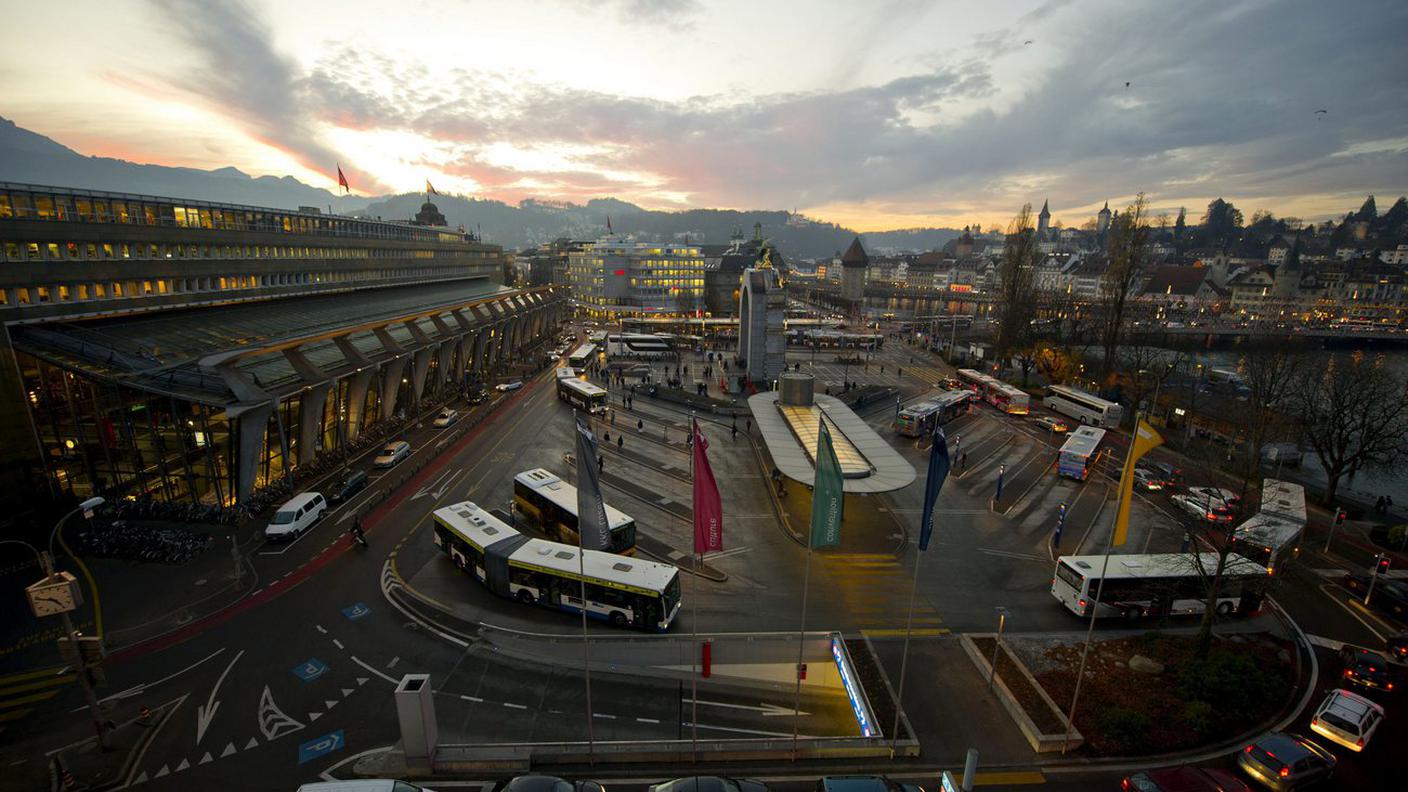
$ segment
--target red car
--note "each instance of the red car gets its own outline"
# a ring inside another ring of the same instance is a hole
[[[1127,792],[1251,792],[1251,788],[1236,776],[1226,770],[1215,768],[1202,768],[1189,765],[1141,772],[1125,778],[1121,788]]]

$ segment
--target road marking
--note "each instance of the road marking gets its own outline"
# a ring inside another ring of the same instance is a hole
[[[641,717],[637,717],[636,719],[638,722],[655,724],[659,724],[662,722],[657,719]]]
[[[207,751],[197,763],[198,765],[202,765],[213,761],[212,755]]]
[[[1021,560],[1040,561],[1044,563],[1048,563],[1048,558],[1034,554],[996,549],[982,548],[977,548],[979,552],[987,554]]]
[[[169,768],[167,764],[163,764],[160,768],[152,777],[154,779],[163,777],[170,774]]]
[[[181,762],[175,769],[173,772],[178,772],[183,771],[190,768],[190,764],[188,759],[183,758]]]
[[[400,680],[396,679],[356,657],[352,655],[351,659],[360,666],[394,685],[398,685]],[[359,678],[359,684],[366,679],[364,678]]]
[[[310,723],[314,722],[321,717],[323,713],[317,712],[310,712],[307,717]]]
[[[593,718],[606,719],[616,719],[616,716],[614,715],[602,713],[593,713]]]
[[[387,669],[392,669],[398,664],[400,659],[399,656],[394,656],[386,665]]]
[[[303,743],[298,748],[298,761],[300,765],[331,752],[339,750],[345,746],[344,733],[341,729]]]
[[[251,737],[245,746],[245,750],[247,750],[258,747],[259,744],[257,738]]]
[[[1307,634],[1306,637],[1309,643],[1337,652],[1348,644],[1343,641],[1324,637],[1316,635]]]
[[[907,633],[913,637],[938,637],[947,635],[952,632],[947,628],[914,628],[911,632],[904,629],[887,629],[861,629],[863,635],[874,637],[904,637]]]
[[[762,702],[758,705],[748,705],[687,698],[682,698],[682,703],[759,712],[765,717],[804,715],[812,715],[808,712],[796,710],[792,708]]]
[[[503,702],[502,705],[503,707],[525,710],[528,708],[524,705],[507,702]]]
[[[257,716],[258,725],[265,739],[270,741],[303,728],[304,724],[298,722],[280,710],[273,700],[270,688],[266,685],[261,696]]]
[[[193,669],[224,652],[226,648],[222,647],[185,668],[161,678],[153,682],[140,684],[126,690],[106,697],[100,700],[101,703],[117,699],[125,698],[137,695],[164,682],[174,678]]]
[[[329,670],[327,665],[315,658],[311,658],[308,660],[291,670],[296,676],[306,683],[314,680],[322,676]]]
[[[319,633],[323,634],[327,634],[328,631],[321,625],[315,625],[315,627]]]
[[[1343,596],[1331,592],[1328,587],[1333,584],[1322,584],[1320,587],[1321,591],[1329,597],[1358,621],[1381,641],[1385,641],[1387,637],[1372,625],[1357,612],[1356,608],[1347,603]],[[1357,597],[1355,603],[1358,604]]]
[[[226,748],[221,752],[220,758],[225,758],[235,754],[237,750],[233,742],[228,742]]]
[[[700,729],[704,729],[734,733],[776,737],[782,737],[789,738],[795,736],[790,732],[786,733],[730,727],[708,725],[708,724],[684,722],[683,727],[696,727]],[[796,736],[802,739],[815,739],[813,735],[799,734]]]
[[[333,639],[334,646],[340,650],[344,649],[344,645],[337,639]]]
[[[744,554],[751,551],[751,547],[747,546],[742,546],[718,552],[707,556],[706,560],[713,561],[722,558]]]
[[[197,719],[197,728],[196,745],[198,746],[219,708],[220,702],[215,699],[221,685],[233,667],[244,654],[244,650],[240,650],[234,657],[219,677],[212,688],[205,705],[198,706]]]
[[[476,703],[483,703],[484,699],[480,698],[463,694],[460,694],[458,697],[464,700]]]

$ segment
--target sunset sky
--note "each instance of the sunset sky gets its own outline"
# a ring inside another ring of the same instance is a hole
[[[54,4],[0,0],[9,33],[0,54],[0,115],[82,152],[152,163],[285,175],[332,189],[339,161],[360,194],[418,190],[428,177],[439,190],[515,202],[526,197],[580,201],[609,195],[652,208],[786,208],[862,230],[1005,223],[1022,203],[1050,200],[1055,219],[1079,225],[1108,200],[1114,208],[1144,190],[1157,211],[1186,205],[1195,217],[1212,197],[1225,196],[1242,208],[1317,219],[1357,206],[1367,192],[1392,197],[1408,191],[1407,3],[1401,0],[1112,2],[1085,0],[1039,2],[792,2],[649,0],[238,2],[119,0]]]

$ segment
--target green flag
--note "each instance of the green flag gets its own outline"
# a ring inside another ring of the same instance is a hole
[[[843,478],[839,462],[833,448],[831,436],[824,419],[819,417],[820,423],[815,460],[815,475],[813,492],[810,541],[813,548],[832,547],[840,544],[840,534],[844,503]]]

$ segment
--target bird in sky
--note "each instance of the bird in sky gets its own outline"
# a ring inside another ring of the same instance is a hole
[[[1025,45],[1030,45],[1034,43],[1034,40],[1027,40],[1023,42],[1025,47]]]
[[[1127,81],[1125,83],[1125,87],[1128,88],[1131,86],[1131,82]]]
[[[1317,116],[1317,120],[1319,120],[1319,117],[1328,113],[1328,111],[1324,109],[1320,109],[1313,113]]]

